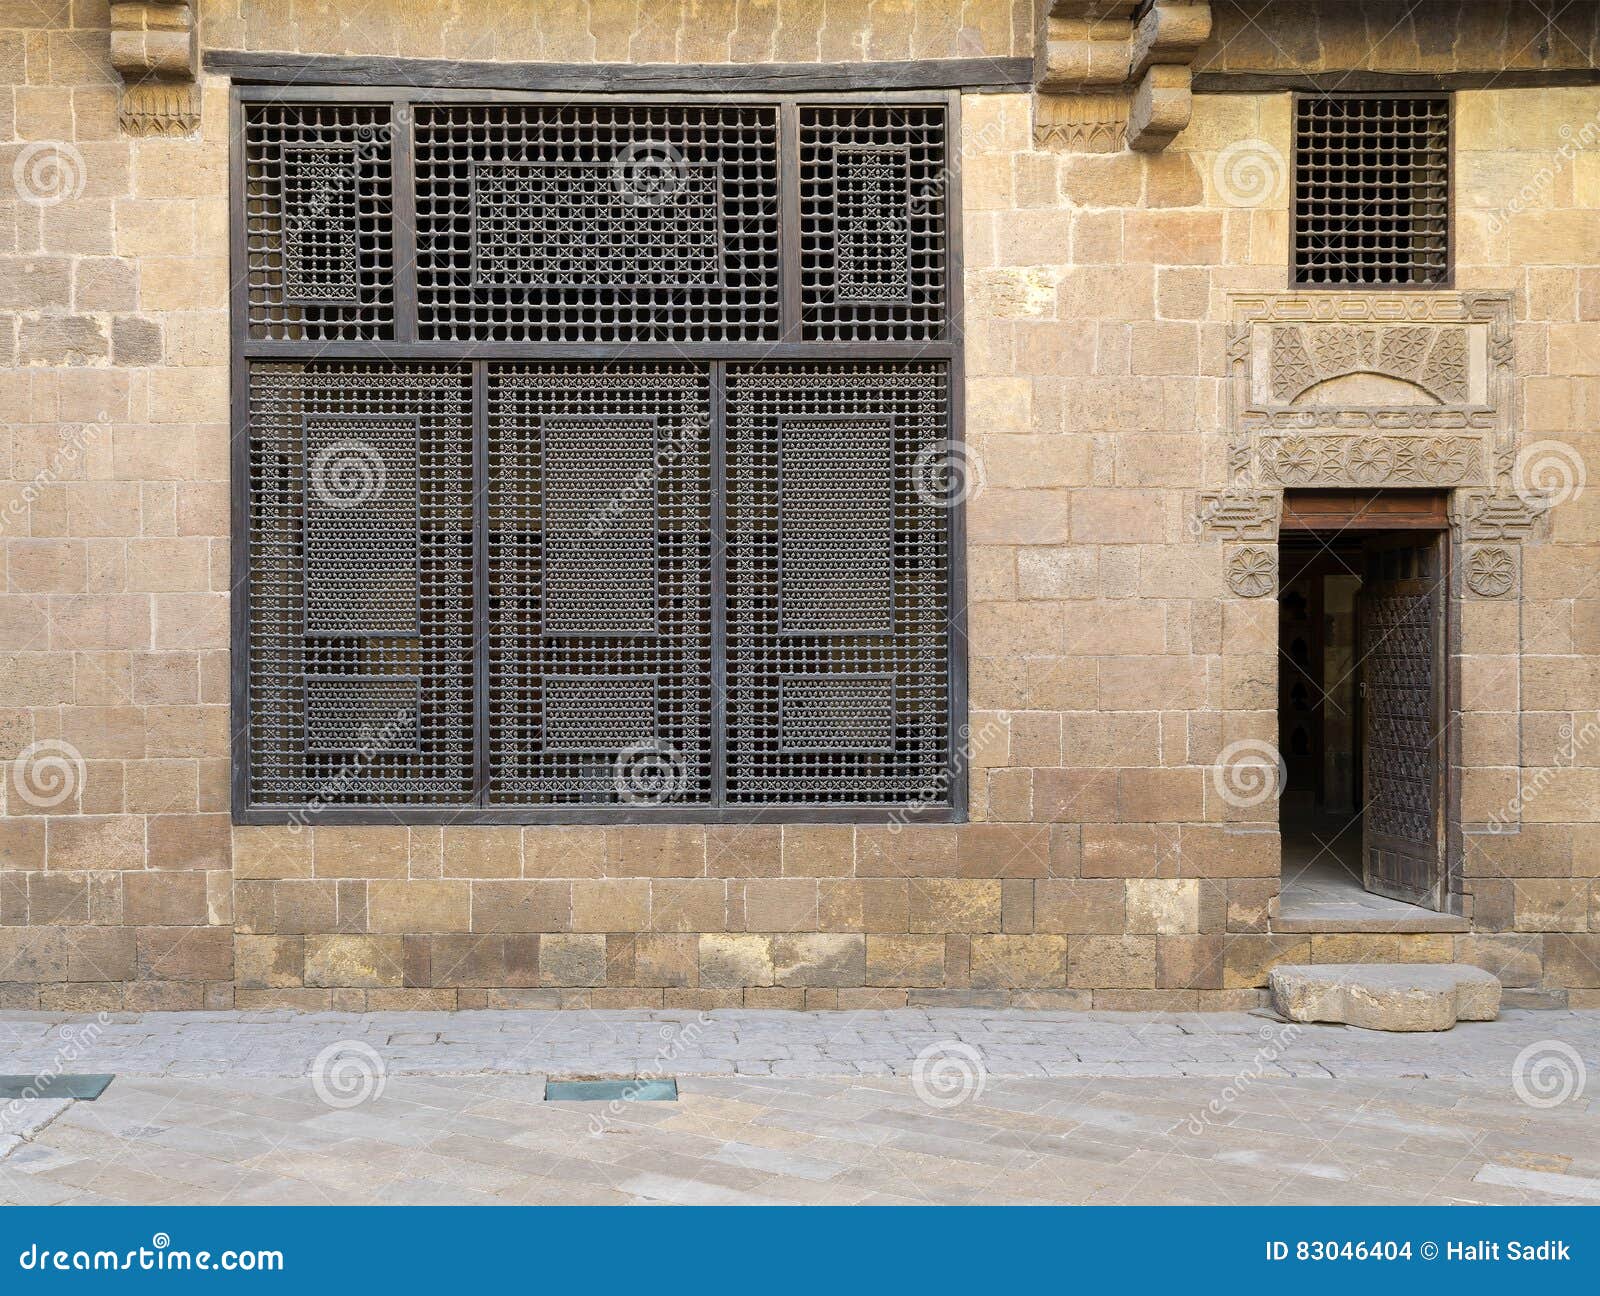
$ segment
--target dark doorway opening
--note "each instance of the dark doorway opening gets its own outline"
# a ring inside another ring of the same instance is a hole
[[[1446,909],[1448,699],[1445,655],[1448,555],[1442,497],[1321,492],[1287,499],[1280,542],[1278,738],[1286,772],[1279,813],[1283,852],[1281,913],[1399,921],[1418,910]]]

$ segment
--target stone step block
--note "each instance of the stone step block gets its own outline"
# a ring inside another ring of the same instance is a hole
[[[1342,1023],[1369,1029],[1396,1031],[1448,1031],[1459,1020],[1493,1020],[1498,1014],[1502,988],[1496,976],[1467,964],[1321,964],[1280,966],[1270,970],[1269,987],[1275,1009],[1292,1021]]]

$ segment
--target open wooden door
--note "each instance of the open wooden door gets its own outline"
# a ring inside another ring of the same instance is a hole
[[[1443,908],[1446,830],[1445,800],[1446,736],[1444,628],[1446,597],[1444,536],[1436,532],[1380,535],[1367,541],[1360,604],[1360,660],[1363,721],[1362,765],[1364,886],[1373,892],[1436,910]]]

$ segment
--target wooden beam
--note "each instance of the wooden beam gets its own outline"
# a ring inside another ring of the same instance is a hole
[[[1035,64],[1031,58],[974,58],[838,63],[703,64],[661,64],[478,62],[388,57],[344,57],[214,49],[204,52],[205,70],[229,76],[238,83],[351,85],[436,89],[471,89],[586,94],[624,92],[643,94],[813,93],[943,89],[1022,93],[1032,89]]]

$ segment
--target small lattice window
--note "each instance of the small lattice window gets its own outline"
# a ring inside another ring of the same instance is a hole
[[[785,99],[642,103],[377,94],[319,103],[316,91],[244,91],[236,351],[243,418],[236,445],[244,547],[237,605],[245,721],[236,739],[236,806],[244,820],[383,818],[518,821],[617,818],[947,817],[960,811],[951,715],[959,695],[953,403],[948,101],[861,103]]]
[[[1403,287],[1448,284],[1450,269],[1450,96],[1326,95],[1308,93],[1296,99],[1293,273],[1297,286]]]

